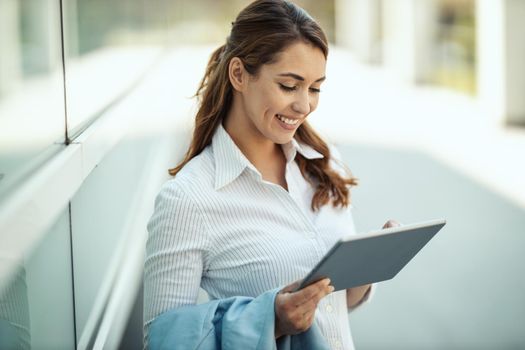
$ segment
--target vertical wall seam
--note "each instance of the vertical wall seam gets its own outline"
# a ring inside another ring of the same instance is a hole
[[[72,219],[71,202],[69,202],[68,205],[69,229],[70,242],[71,274],[72,299],[73,305],[72,304],[73,309],[73,326],[75,345],[75,350],[77,349],[78,340],[77,337],[76,309],[75,290],[74,266],[73,244],[72,223]]]
[[[65,144],[68,145],[71,143],[69,138],[68,131],[68,113],[67,104],[66,81],[66,76],[65,53],[65,47],[64,24],[64,17],[63,4],[63,0],[59,0],[60,18],[61,47],[61,53],[63,80],[63,91],[64,111],[65,129],[64,134],[65,140]]]

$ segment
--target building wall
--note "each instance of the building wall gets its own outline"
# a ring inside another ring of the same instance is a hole
[[[152,211],[154,199],[159,187],[168,177],[167,169],[174,166],[187,142],[189,124],[185,123],[193,102],[188,98],[198,83],[172,68],[184,63],[184,52],[169,54],[165,51],[168,32],[166,6],[148,7],[146,1],[130,0],[112,4],[105,2],[10,1],[0,1],[0,254],[0,348],[69,349],[118,348],[141,286],[146,223]]]

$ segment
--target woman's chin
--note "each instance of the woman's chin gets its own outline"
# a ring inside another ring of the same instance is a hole
[[[280,144],[281,145],[289,143],[293,138],[295,134],[295,131],[284,135],[274,135],[276,136],[272,137],[272,141],[276,144]]]

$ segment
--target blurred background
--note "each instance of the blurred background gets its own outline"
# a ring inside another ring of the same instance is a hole
[[[77,349],[108,348],[137,349],[142,347],[142,271],[147,223],[160,185],[168,179],[167,169],[176,165],[187,144],[195,110],[193,95],[212,50],[224,42],[234,18],[249,0],[121,0],[0,0],[0,349]],[[395,279],[381,283],[372,303],[350,314],[353,336],[357,349],[525,349],[525,261],[521,250],[525,247],[525,10],[525,0],[304,0],[295,1],[319,21],[332,43],[319,108],[308,118],[327,140],[338,145],[344,160],[361,183],[352,193],[353,209],[358,231],[369,231],[391,218],[407,223],[445,217],[448,224]]]

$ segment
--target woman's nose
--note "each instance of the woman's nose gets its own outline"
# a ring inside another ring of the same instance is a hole
[[[311,108],[308,94],[298,94],[296,99],[292,105],[292,109],[296,112],[305,115],[309,113]]]

